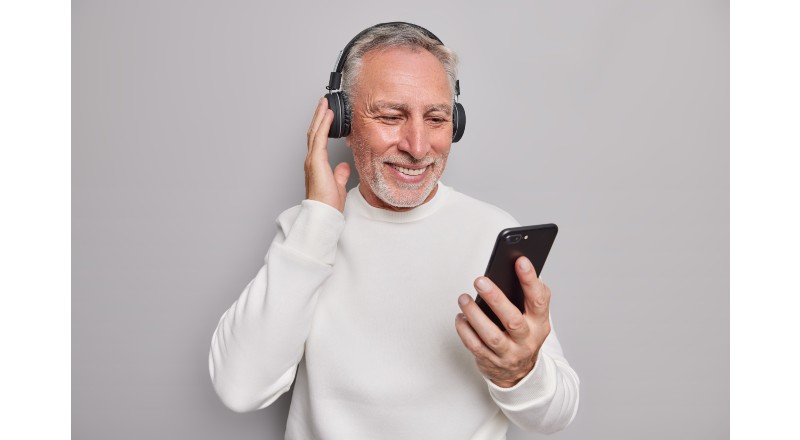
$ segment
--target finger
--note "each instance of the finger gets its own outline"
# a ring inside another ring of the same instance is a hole
[[[308,146],[309,150],[311,149],[314,136],[320,125],[326,113],[327,107],[327,99],[323,96],[318,103],[313,117],[307,132]]]
[[[496,354],[492,350],[487,347],[474,330],[469,323],[465,315],[460,312],[456,317],[456,330],[464,346],[478,359],[484,360],[496,365],[498,365],[500,361]]]
[[[525,299],[526,314],[541,319],[548,319],[549,315],[550,290],[538,277],[529,259],[523,256],[518,258],[515,265],[516,272],[521,284]]]
[[[349,163],[343,162],[338,164],[334,170],[334,178],[338,186],[342,188],[345,188],[351,172]]]
[[[495,353],[501,356],[509,350],[510,341],[508,336],[484,313],[473,299],[468,294],[462,294],[459,298],[459,306],[466,317],[470,325],[482,342]]]
[[[474,285],[479,294],[500,320],[511,338],[515,341],[523,341],[529,334],[529,327],[522,313],[492,281],[487,277],[480,277],[475,280]]]
[[[312,135],[309,141],[310,146],[309,155],[313,157],[317,156],[319,160],[323,160],[323,158],[327,164],[327,155],[323,156],[316,154],[323,151],[327,152],[328,135],[331,124],[333,120],[333,113],[330,109],[325,109],[322,119],[319,125]]]

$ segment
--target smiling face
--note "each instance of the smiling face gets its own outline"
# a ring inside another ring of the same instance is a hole
[[[355,165],[360,176],[359,190],[370,205],[385,209],[400,211],[411,209],[430,200],[436,192],[438,181],[444,170],[452,139],[452,96],[448,78],[440,61],[427,50],[401,47],[370,51],[364,55],[357,83],[353,89],[354,95],[350,98],[352,111],[351,135],[346,138],[347,145],[353,150]]]

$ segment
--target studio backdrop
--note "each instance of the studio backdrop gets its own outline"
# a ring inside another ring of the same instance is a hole
[[[460,55],[461,98],[470,119],[463,139],[452,148],[443,183],[508,211],[523,224],[558,223],[560,230],[544,274],[552,290],[552,318],[566,356],[581,378],[580,410],[571,426],[551,439],[723,439],[729,432],[729,4],[718,0],[639,1],[621,0],[467,2],[414,0],[390,3],[369,1],[307,2],[176,0],[72,1],[72,426],[74,439],[283,439],[290,393],[263,411],[238,415],[224,407],[211,388],[207,355],[216,322],[257,272],[276,230],[275,217],[304,198],[303,162],[306,152],[306,129],[340,49],[359,31],[378,22],[405,20],[429,28]],[[330,141],[331,161],[350,160],[342,139]],[[508,439],[540,438],[511,427]]]

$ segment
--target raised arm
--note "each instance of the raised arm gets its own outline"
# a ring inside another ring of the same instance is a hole
[[[213,335],[209,357],[209,369],[214,388],[225,405],[234,411],[243,412],[264,408],[289,389],[304,351],[304,345],[309,333],[314,310],[321,287],[332,272],[338,241],[344,227],[343,217],[345,186],[350,173],[348,164],[341,164],[333,171],[328,163],[327,138],[332,116],[323,98],[317,107],[308,132],[308,152],[305,165],[307,199],[299,205],[284,212],[278,218],[278,231],[265,257],[263,266],[234,303],[222,316]]]

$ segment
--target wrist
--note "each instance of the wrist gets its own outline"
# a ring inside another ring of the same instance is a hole
[[[499,381],[492,379],[490,379],[492,383],[501,388],[510,388],[516,385],[521,379],[521,378],[514,381]]]

